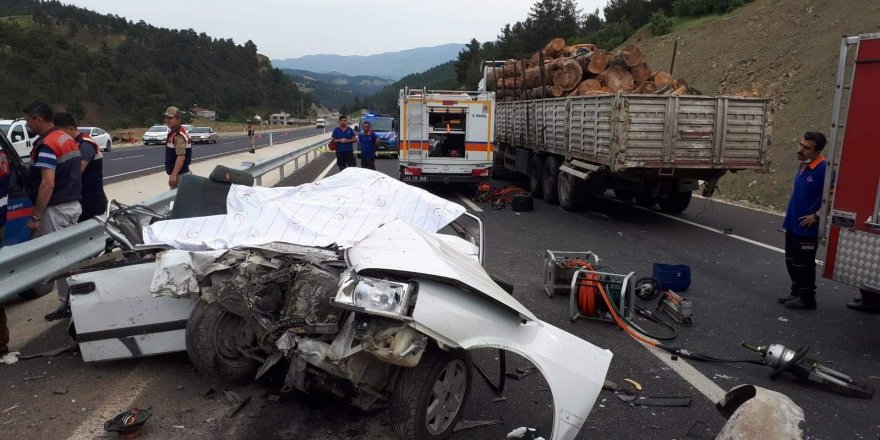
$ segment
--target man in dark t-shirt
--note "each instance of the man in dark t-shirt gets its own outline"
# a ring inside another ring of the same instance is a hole
[[[338,126],[333,131],[331,137],[331,142],[336,144],[336,149],[337,165],[341,171],[350,166],[355,168],[357,165],[354,155],[353,148],[354,144],[357,140],[354,130],[348,126],[348,121],[346,115],[340,115]]]

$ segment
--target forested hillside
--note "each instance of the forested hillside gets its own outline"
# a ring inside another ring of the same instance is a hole
[[[243,119],[260,111],[264,112],[284,110],[295,114],[298,108],[310,108],[311,96],[300,91],[294,83],[278,69],[272,68],[268,58],[259,55],[252,41],[239,46],[230,39],[218,39],[190,30],[172,30],[156,27],[142,22],[134,23],[118,16],[100,14],[56,1],[0,0],[0,116],[18,116],[18,111],[31,100],[39,99],[69,110],[86,122],[118,127],[146,125],[156,122],[163,109],[171,104],[187,110],[196,104],[217,111],[221,118]]]
[[[378,92],[394,81],[388,79],[374,76],[351,76],[339,73],[320,73],[296,69],[281,69],[285,74],[291,78],[302,90],[310,93],[315,101],[326,107],[338,109],[341,105],[351,105],[356,98],[369,96]]]

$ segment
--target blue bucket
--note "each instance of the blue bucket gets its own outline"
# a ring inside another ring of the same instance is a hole
[[[660,284],[660,290],[670,290],[678,292],[687,290],[691,283],[691,268],[686,265],[679,265],[655,263],[653,266],[653,276]]]

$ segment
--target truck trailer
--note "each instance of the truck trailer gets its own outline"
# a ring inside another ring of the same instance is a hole
[[[618,94],[518,100],[507,98],[496,103],[495,124],[496,153],[492,175],[503,179],[514,173],[529,176],[529,189],[534,196],[569,210],[584,209],[593,198],[612,188],[617,198],[626,200],[634,199],[642,206],[659,205],[662,211],[678,214],[687,208],[693,191],[702,186],[704,197],[712,196],[720,178],[727,173],[749,170],[765,173],[769,167],[767,152],[770,144],[772,109],[769,99],[722,96]],[[486,74],[504,62],[484,62],[482,87],[486,86]]]

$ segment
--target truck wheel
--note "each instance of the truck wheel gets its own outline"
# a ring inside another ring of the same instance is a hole
[[[692,192],[673,192],[665,199],[659,201],[659,206],[662,212],[672,214],[678,214],[684,211],[688,207],[692,197]]]
[[[534,197],[543,198],[543,162],[538,155],[534,155],[530,160],[528,166],[529,190]]]
[[[389,412],[393,429],[399,438],[405,440],[428,439],[435,440],[449,438],[462,414],[463,408],[470,391],[473,372],[471,358],[468,352],[463,350],[445,351],[431,346],[416,367],[403,368],[392,393]]]
[[[551,204],[558,204],[559,200],[557,191],[560,160],[553,156],[549,156],[545,159],[542,174],[542,183],[543,197],[545,201]]]
[[[566,172],[560,172],[558,178],[558,192],[559,203],[565,210],[577,212],[585,209],[586,205],[585,201],[589,196],[587,182],[584,181]]]
[[[201,300],[191,313],[186,329],[185,337],[187,353],[191,361],[198,370],[208,375],[216,375],[230,382],[245,383],[253,380],[260,365],[253,359],[246,357],[239,351],[239,347],[256,345],[256,337],[245,319],[223,309],[218,302],[207,303]]]
[[[642,192],[635,195],[635,197],[637,204],[643,207],[650,208],[654,206],[657,202],[656,197],[652,193],[648,192]]]

